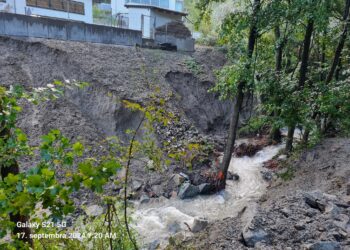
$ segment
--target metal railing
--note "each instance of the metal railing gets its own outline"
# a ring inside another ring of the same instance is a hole
[[[169,0],[126,0],[125,4],[142,4],[155,6],[157,7],[169,9],[170,5],[169,4]]]
[[[26,0],[26,5],[30,7],[35,7],[53,10],[67,12],[84,15],[85,13],[84,7],[84,3],[71,0]]]
[[[118,13],[115,18],[115,24],[116,24],[115,26],[119,28],[123,28],[128,29],[129,27],[129,19],[128,14],[120,13]]]

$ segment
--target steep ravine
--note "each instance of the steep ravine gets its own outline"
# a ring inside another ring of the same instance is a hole
[[[99,154],[101,141],[107,136],[119,136],[123,139],[125,129],[134,127],[140,117],[139,113],[130,111],[121,105],[121,100],[129,100],[143,105],[157,88],[166,99],[166,108],[179,118],[179,123],[173,123],[167,128],[156,129],[158,140],[175,138],[179,141],[186,140],[211,140],[216,142],[221,150],[231,108],[230,102],[220,102],[215,94],[207,92],[215,82],[214,71],[225,64],[225,54],[217,49],[199,48],[194,54],[187,54],[119,46],[37,39],[33,40],[24,40],[0,37],[0,85],[22,84],[27,88],[44,86],[56,79],[63,81],[86,81],[91,85],[83,90],[67,91],[64,97],[52,102],[43,103],[35,107],[25,103],[18,125],[28,134],[31,144],[37,145],[42,135],[56,128],[73,140],[81,140]],[[295,177],[287,182],[273,176],[271,183],[266,183],[260,174],[262,163],[275,155],[281,146],[267,147],[251,158],[232,159],[232,170],[242,175],[240,181],[230,182],[226,191],[212,196],[198,197],[185,201],[172,197],[173,187],[171,183],[173,174],[188,170],[172,164],[164,172],[146,171],[144,162],[132,162],[132,187],[141,184],[141,190],[154,193],[154,197],[149,204],[137,207],[136,216],[141,216],[137,228],[147,243],[158,243],[177,233],[173,249],[246,249],[251,246],[260,249],[349,249],[350,219],[349,186],[350,144],[348,139],[333,138],[325,141],[313,149],[307,150],[298,158],[282,162],[280,173],[284,171],[283,166],[291,166]],[[188,233],[194,218],[199,216],[209,220],[209,225],[197,234]],[[307,194],[326,204],[327,210],[315,208],[305,202],[305,193],[316,189],[320,191],[315,194]],[[95,200],[86,192],[74,198],[77,203],[96,204]],[[248,101],[241,119],[245,120],[251,113],[251,105]],[[109,187],[108,192],[117,194],[121,188]],[[29,163],[25,162],[21,166],[24,171]],[[150,231],[150,225],[160,230]],[[135,197],[136,205],[140,197]],[[157,237],[157,242],[149,238]]]

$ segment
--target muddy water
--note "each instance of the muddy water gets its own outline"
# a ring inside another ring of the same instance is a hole
[[[156,241],[165,242],[172,235],[180,231],[189,233],[186,223],[191,227],[195,217],[200,217],[208,219],[210,221],[236,216],[239,211],[246,207],[251,210],[255,208],[255,202],[266,191],[267,183],[264,181],[260,172],[263,162],[270,160],[283,148],[283,145],[269,146],[260,151],[253,157],[232,158],[230,166],[230,171],[239,175],[240,177],[239,181],[228,181],[226,189],[217,194],[208,196],[199,196],[192,199],[181,200],[179,199],[167,199],[155,200],[148,204],[144,205],[138,205],[134,217],[135,225],[133,226],[140,235],[142,242],[146,244]]]

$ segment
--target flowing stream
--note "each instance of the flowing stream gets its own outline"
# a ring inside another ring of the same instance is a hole
[[[188,231],[187,224],[191,227],[195,217],[200,217],[211,221],[228,217],[233,217],[245,207],[253,208],[256,203],[255,201],[261,197],[266,192],[267,183],[262,177],[261,171],[263,163],[273,158],[284,145],[267,146],[252,157],[232,158],[230,165],[230,171],[239,175],[240,179],[237,181],[227,181],[226,189],[214,195],[200,196],[190,199],[181,200],[177,198],[171,199],[156,199],[147,204],[137,204],[134,219],[135,223],[133,227],[141,236],[143,243],[148,244],[157,241],[163,243],[172,235],[180,231],[184,232]]]

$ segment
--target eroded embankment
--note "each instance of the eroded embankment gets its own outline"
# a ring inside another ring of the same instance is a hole
[[[128,100],[142,104],[146,103],[155,91],[159,91],[158,96],[166,98],[166,109],[176,115],[179,120],[164,128],[160,126],[156,128],[156,135],[159,140],[170,141],[172,146],[180,147],[182,142],[210,140],[209,132],[218,132],[227,125],[227,117],[230,111],[230,103],[222,103],[215,98],[215,94],[206,92],[214,85],[214,70],[225,64],[225,54],[216,49],[206,48],[198,49],[194,54],[187,54],[130,47],[38,39],[26,40],[0,37],[0,84],[4,86],[19,84],[28,88],[45,86],[54,80],[69,81],[84,81],[90,83],[89,87],[82,90],[67,90],[62,98],[35,106],[24,103],[24,109],[19,119],[18,124],[28,135],[29,140],[32,145],[38,145],[42,134],[48,133],[52,129],[60,129],[64,135],[73,140],[80,140],[91,146],[93,153],[99,154],[101,141],[107,136],[118,136],[126,140],[125,129],[133,129],[138,122],[140,114],[127,109],[121,104],[121,100]],[[168,184],[172,172],[181,171],[178,166],[172,165],[161,174],[153,172],[146,171],[144,162],[134,161],[132,167],[133,179],[142,183],[142,190],[155,193],[155,196],[168,196],[172,191]],[[156,192],[150,188],[156,185],[162,185]],[[114,187],[112,192],[118,192],[121,187]],[[202,70],[198,71],[193,70],[194,65]],[[22,166],[31,165],[27,162],[23,162]]]
[[[256,213],[247,224],[246,220],[247,216],[245,211],[235,218],[228,218],[211,223],[204,231],[187,240],[175,249],[182,249],[182,247],[191,247],[195,249],[282,249],[350,249],[350,140],[346,138],[333,138],[325,140],[312,149],[306,150],[297,158],[284,161],[281,165],[284,169],[278,168],[276,172],[283,173],[288,165],[294,177],[286,182],[276,177],[272,182],[265,195],[261,198]]]

